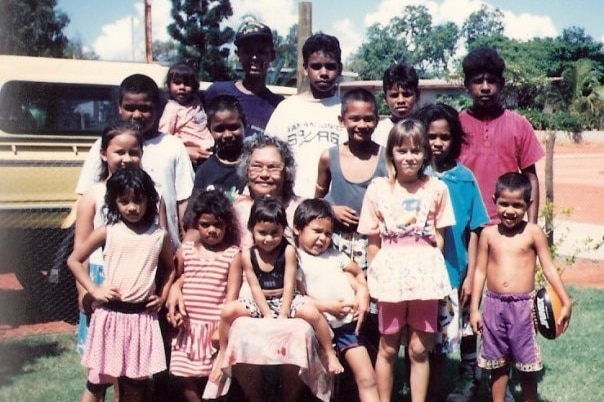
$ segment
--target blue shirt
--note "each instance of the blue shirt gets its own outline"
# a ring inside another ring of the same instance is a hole
[[[217,81],[210,85],[204,93],[204,105],[207,106],[215,96],[224,94],[231,95],[238,99],[241,105],[246,120],[245,137],[264,134],[265,127],[275,108],[285,97],[273,93],[267,88],[263,91],[257,94],[248,94],[240,91],[232,81]]]
[[[457,161],[455,167],[442,173],[427,168],[426,173],[443,181],[448,188],[454,212],[456,224],[445,228],[444,233],[444,246],[443,253],[450,282],[452,288],[459,288],[466,274],[468,258],[467,249],[470,232],[490,222],[480,192],[478,185],[471,171]]]

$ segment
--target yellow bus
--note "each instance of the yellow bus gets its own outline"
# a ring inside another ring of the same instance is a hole
[[[41,276],[48,272],[58,249],[67,232],[60,229],[75,200],[74,190],[81,166],[92,144],[101,133],[106,123],[118,117],[119,84],[127,76],[136,73],[148,75],[155,80],[159,87],[163,89],[168,67],[156,64],[80,60],[0,55],[0,257],[0,273],[14,272],[24,287],[35,291]],[[294,88],[271,87],[275,92],[289,95],[295,92]],[[199,88],[203,91],[211,83],[203,82]]]

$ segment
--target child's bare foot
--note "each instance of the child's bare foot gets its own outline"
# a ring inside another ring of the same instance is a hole
[[[211,372],[209,376],[209,381],[214,383],[218,383],[220,380],[223,374],[221,369],[223,357],[223,352],[224,351],[220,350],[217,355],[213,365],[212,368]]]
[[[343,372],[344,368],[340,363],[338,358],[334,351],[332,350],[327,353],[327,371],[331,374],[339,374]]]

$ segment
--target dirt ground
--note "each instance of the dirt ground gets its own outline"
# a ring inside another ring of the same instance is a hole
[[[604,225],[604,214],[601,209],[600,201],[604,199],[604,142],[597,143],[565,144],[557,143],[554,152],[554,203],[556,211],[556,219],[587,223]],[[604,289],[604,261],[595,261],[583,259],[579,259],[571,266],[565,268],[562,274],[562,279],[568,284],[581,287],[595,287]],[[62,321],[25,323],[6,322],[5,316],[0,316],[0,339],[50,333],[75,332],[75,326]],[[0,274],[0,292],[14,304],[20,303],[23,293],[21,286],[12,274]],[[541,184],[541,206],[545,199],[545,179],[544,168],[545,162],[541,161],[537,166]],[[563,268],[564,264],[560,261],[559,265]]]

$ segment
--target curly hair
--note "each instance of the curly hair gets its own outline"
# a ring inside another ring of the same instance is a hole
[[[494,48],[483,46],[479,46],[470,51],[463,60],[462,65],[464,76],[464,85],[468,86],[471,79],[477,75],[487,73],[493,74],[495,76],[499,79],[501,87],[503,87],[505,82],[503,75],[506,66],[505,62]]]
[[[284,141],[275,137],[266,135],[258,135],[245,139],[243,150],[238,166],[238,175],[245,180],[248,180],[248,171],[251,156],[256,149],[260,149],[268,147],[275,147],[281,156],[284,165],[283,180],[283,193],[281,196],[283,203],[287,205],[290,200],[295,197],[294,188],[296,164],[292,151]]]
[[[224,222],[225,226],[225,234],[222,242],[228,245],[238,245],[240,241],[240,227],[238,218],[231,201],[227,197],[223,191],[216,189],[207,189],[199,192],[192,196],[185,211],[183,219],[183,225],[186,230],[196,228],[199,217],[203,214],[208,214],[212,215],[218,220]]]

